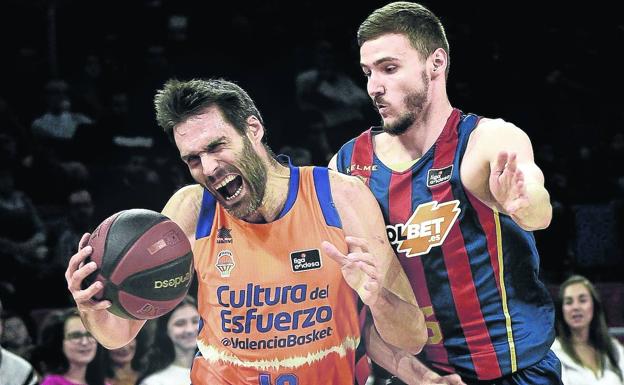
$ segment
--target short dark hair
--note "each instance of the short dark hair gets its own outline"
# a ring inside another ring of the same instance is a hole
[[[358,45],[361,47],[366,41],[375,39],[385,34],[396,33],[405,34],[414,48],[426,59],[438,48],[443,48],[448,54],[446,71],[447,75],[450,67],[450,56],[449,47],[444,28],[438,17],[427,8],[417,3],[402,1],[388,4],[372,12],[359,27],[357,34]]]
[[[173,142],[173,128],[190,117],[197,115],[207,108],[213,106],[217,106],[227,121],[243,136],[246,131],[246,121],[250,116],[254,116],[264,125],[261,115],[250,96],[239,86],[232,82],[221,79],[195,79],[187,81],[182,81],[175,79],[168,80],[162,89],[157,91],[154,101],[158,125],[162,128]],[[266,141],[266,134],[262,140]]]

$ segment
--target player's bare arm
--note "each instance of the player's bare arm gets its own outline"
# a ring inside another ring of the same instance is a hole
[[[93,299],[94,295],[103,289],[103,283],[96,281],[83,290],[81,286],[84,279],[97,269],[95,262],[83,263],[92,254],[92,247],[86,245],[91,234],[85,233],[79,243],[77,253],[71,257],[65,275],[69,289],[80,313],[84,325],[95,338],[104,346],[109,349],[117,348],[127,345],[138,333],[144,324],[146,320],[130,320],[119,317],[105,310],[112,305],[109,300],[99,301]]]
[[[429,369],[413,355],[406,351],[392,346],[383,341],[375,329],[368,321],[363,332],[367,355],[375,362],[387,370],[408,385],[432,385],[436,384],[451,385],[466,385],[462,380],[460,376],[456,374],[441,376]]]
[[[536,230],[546,228],[550,223],[552,216],[550,197],[544,186],[544,175],[535,163],[531,143],[526,133],[514,125],[499,119],[484,119],[472,133],[468,144],[461,171],[462,182],[467,189],[483,202],[503,213],[509,215],[521,227],[526,230]]]
[[[184,232],[192,245],[194,245],[196,228],[202,201],[204,188],[198,184],[193,184],[182,188],[175,193],[169,200],[161,212],[175,222]]]
[[[419,353],[428,338],[423,315],[418,306],[407,278],[387,240],[383,219],[378,205],[368,188],[356,178],[330,171],[330,180],[333,199],[341,219],[350,254],[344,255],[327,242],[322,243],[324,251],[341,264],[343,275],[350,286],[357,291],[364,303],[369,306],[373,317],[375,328],[386,342],[413,353]]]

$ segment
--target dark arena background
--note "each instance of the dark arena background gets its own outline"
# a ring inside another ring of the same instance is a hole
[[[2,45],[0,80],[0,291],[5,311],[22,315],[35,342],[38,323],[47,310],[72,306],[63,273],[80,237],[112,213],[129,208],[161,209],[173,191],[192,182],[174,147],[156,125],[152,96],[172,76],[180,79],[220,77],[235,81],[250,93],[263,115],[271,148],[277,153],[288,153],[295,164],[325,165],[341,144],[380,120],[366,94],[366,81],[358,65],[359,53],[355,38],[358,25],[371,11],[387,2],[361,1],[349,6],[327,1],[258,1],[254,2],[138,0],[134,1],[4,0],[0,6],[0,33]],[[562,281],[575,272],[592,280],[602,295],[613,335],[624,336],[623,224],[624,172],[624,102],[623,98],[624,22],[614,9],[591,2],[572,7],[570,2],[546,6],[546,2],[470,2],[424,1],[441,18],[449,38],[451,63],[447,89],[452,104],[464,111],[509,120],[531,137],[537,165],[543,170],[555,214],[549,228],[535,233],[541,258],[540,275],[554,295]],[[318,87],[324,77],[331,86]]]

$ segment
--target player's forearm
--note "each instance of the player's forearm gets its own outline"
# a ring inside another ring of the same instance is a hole
[[[98,341],[101,344],[108,349],[113,349],[122,347],[128,344],[138,333],[145,323],[145,320],[131,320],[118,317],[106,310],[98,310],[96,311],[81,311],[80,313],[83,323],[87,329]]]
[[[415,354],[419,353],[426,342],[427,338],[427,333],[423,315],[418,307],[403,300],[388,290],[382,289],[383,293],[377,301],[373,304],[369,305],[374,322],[375,327],[384,341],[398,348],[403,349],[410,353]]]
[[[421,363],[410,353],[404,350],[399,349],[386,343],[379,335],[376,329],[369,321],[364,328],[366,348],[367,354],[370,359],[407,384],[418,384],[424,373],[428,369]]]
[[[525,208],[519,210],[511,215],[512,219],[521,227],[525,230],[532,231],[546,228],[550,224],[552,217],[552,207],[550,201],[550,197],[548,192],[545,188],[542,183],[535,182],[526,184],[526,191],[529,201],[529,205]]]

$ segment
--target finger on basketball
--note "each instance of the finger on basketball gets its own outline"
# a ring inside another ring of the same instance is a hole
[[[75,271],[72,275],[72,283],[74,287],[69,289],[79,289],[83,280],[90,274],[96,270],[97,270],[97,266],[95,262],[90,262]]]
[[[90,233],[84,233],[79,242],[78,247],[78,251],[79,251],[84,248],[87,244],[89,240],[90,236]]]
[[[69,261],[65,276],[68,281],[75,272],[79,269],[86,258],[91,254],[92,250],[91,246],[87,246],[72,256]]]

